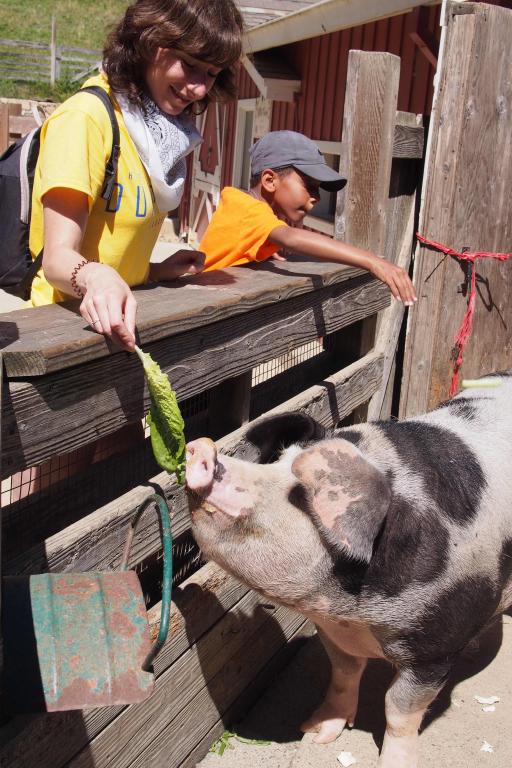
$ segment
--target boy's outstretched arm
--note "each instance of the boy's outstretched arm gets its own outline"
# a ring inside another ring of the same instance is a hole
[[[388,285],[394,298],[402,301],[407,306],[411,306],[417,297],[412,282],[405,270],[368,251],[332,239],[322,234],[282,225],[272,230],[268,238],[271,242],[311,257],[358,267],[368,270],[372,275]]]

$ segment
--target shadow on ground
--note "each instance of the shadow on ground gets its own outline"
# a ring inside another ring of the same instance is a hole
[[[328,684],[330,669],[330,664],[319,639],[316,635],[309,640],[305,649],[291,663],[276,682],[263,696],[242,722],[234,725],[235,732],[246,738],[270,740],[281,744],[301,739],[300,725],[321,701]],[[461,681],[473,677],[490,664],[500,649],[503,635],[501,618],[480,637],[478,643],[464,651],[447,683],[430,708],[421,729],[426,730],[450,707],[452,691]],[[377,747],[381,749],[385,728],[384,697],[394,675],[393,668],[383,660],[371,660],[361,682],[359,707],[355,725],[356,730],[370,732]]]

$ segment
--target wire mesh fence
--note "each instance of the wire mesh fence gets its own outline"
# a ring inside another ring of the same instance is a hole
[[[1,486],[4,537],[3,542],[6,558],[32,546],[116,499],[139,484],[147,484],[160,470],[151,451],[147,419],[131,424],[105,438],[67,454],[53,457],[42,465],[30,468],[4,479]],[[288,398],[294,380],[303,382],[297,372],[308,369],[313,377],[322,375],[322,368],[317,366],[329,356],[329,340],[327,336],[302,345],[285,354],[256,366],[252,372],[252,394],[258,413]],[[209,414],[211,390],[205,390],[199,394],[181,401],[180,408],[184,419],[187,441],[209,433]],[[174,542],[174,584],[178,585],[202,565],[201,554],[191,535],[189,531]],[[156,553],[136,566],[150,603],[158,600],[158,584],[161,553]]]

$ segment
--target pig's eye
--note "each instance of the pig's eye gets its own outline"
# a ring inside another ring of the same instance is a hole
[[[218,482],[220,482],[226,473],[226,468],[222,463],[218,461],[216,465],[215,470],[213,475],[213,479]]]

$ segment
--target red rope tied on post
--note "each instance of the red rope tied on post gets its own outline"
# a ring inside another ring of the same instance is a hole
[[[450,397],[454,396],[458,389],[458,374],[463,358],[463,353],[465,345],[471,335],[476,301],[476,274],[475,261],[480,258],[492,258],[502,262],[512,258],[512,253],[499,253],[480,251],[467,251],[459,252],[435,241],[428,239],[416,232],[417,239],[422,243],[463,262],[471,263],[470,274],[470,279],[468,283],[469,292],[466,311],[454,341],[454,365],[450,389]]]

